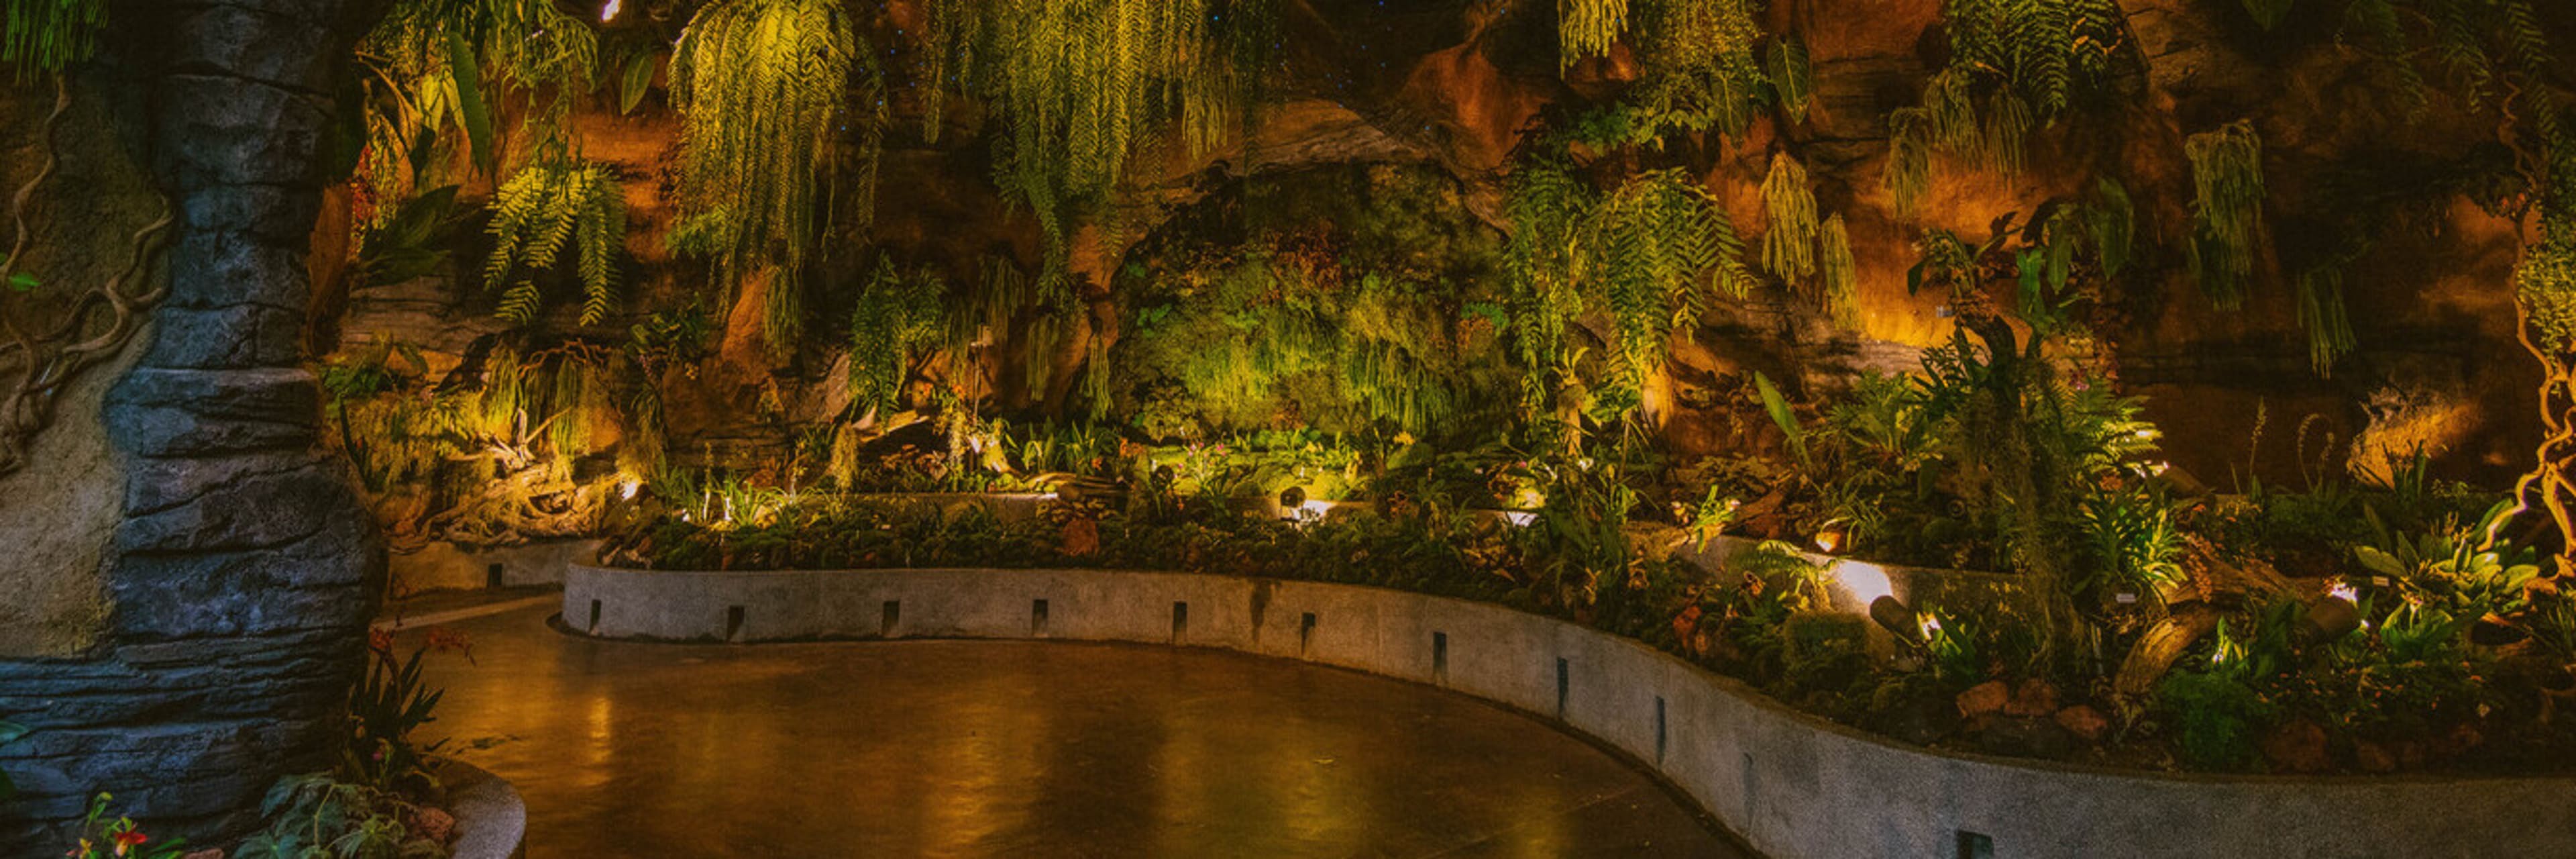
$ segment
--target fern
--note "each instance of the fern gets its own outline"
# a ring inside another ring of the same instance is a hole
[[[1928,80],[1920,107],[1890,114],[1892,150],[1886,181],[1898,198],[1899,211],[1911,213],[1930,178],[1929,150],[1936,147],[2006,176],[2023,170],[2030,133],[2054,125],[2087,104],[2100,101],[2113,90],[2114,78],[2129,69],[2125,16],[2117,0],[1945,0],[1942,17],[1950,49],[1950,62]]]
[[[1510,177],[1506,207],[1516,228],[1506,249],[1506,273],[1514,288],[1510,317],[1523,362],[1533,371],[1527,397],[1533,406],[1545,398],[1538,375],[1572,373],[1573,356],[1566,343],[1579,318],[1599,312],[1612,321],[1612,372],[1597,381],[1596,395],[1616,401],[1633,399],[1647,374],[1660,362],[1672,334],[1695,327],[1705,289],[1741,297],[1753,278],[1743,263],[1744,245],[1726,214],[1687,173],[1678,169],[1648,172],[1630,178],[1608,194],[1597,194],[1571,175],[1560,160],[1544,159],[1523,165]]]
[[[945,341],[945,284],[927,269],[904,273],[889,260],[881,260],[867,284],[862,288],[850,324],[849,382],[854,416],[873,411],[888,413],[901,406],[903,387],[917,363]]]
[[[1193,155],[1211,152],[1252,117],[1275,36],[1271,0],[1000,0],[982,3],[936,0],[927,5],[927,121],[936,122],[945,84],[983,96],[1005,126],[994,143],[993,179],[1034,214],[1049,249],[1039,279],[1045,289],[1062,289],[1073,222],[1097,211],[1119,179],[1133,150],[1167,127]]]
[[[852,180],[852,215],[861,227],[872,218],[874,179],[886,109],[881,77],[842,6],[832,0],[721,0],[698,11],[674,51],[670,74],[672,98],[683,114],[679,176],[683,218],[723,222],[723,230],[699,235],[726,238],[713,255],[716,272],[729,286],[760,272],[769,272],[764,311],[766,340],[775,352],[792,349],[802,318],[802,279],[820,232],[831,223],[826,211],[832,183],[845,171]],[[850,170],[838,171],[836,124],[846,116],[852,88],[859,90],[856,140],[850,143]]]
[[[2220,308],[2233,309],[2242,305],[2261,237],[2263,190],[2260,137],[2248,122],[2238,121],[2216,130],[2188,137],[2185,146],[2194,177],[2192,269],[2207,296]]]
[[[542,297],[533,277],[557,268],[568,245],[574,252],[573,266],[585,295],[580,325],[597,324],[615,312],[620,284],[619,256],[628,228],[622,188],[612,167],[594,162],[562,165],[538,164],[524,169],[494,193],[487,230],[494,244],[482,271],[485,287],[502,293],[496,316],[524,326],[541,311]]]

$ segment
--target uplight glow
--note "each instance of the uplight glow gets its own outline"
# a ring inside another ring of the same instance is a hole
[[[1865,562],[1844,561],[1834,567],[1832,574],[1837,581],[1854,595],[1858,605],[1866,607],[1882,597],[1894,597],[1891,579],[1883,567]]]

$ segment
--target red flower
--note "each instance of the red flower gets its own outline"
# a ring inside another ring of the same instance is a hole
[[[115,846],[115,856],[126,856],[132,848],[148,841],[148,836],[136,829],[113,834],[112,839]]]

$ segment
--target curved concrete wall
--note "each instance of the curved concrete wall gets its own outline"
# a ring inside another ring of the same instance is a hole
[[[564,622],[604,637],[691,640],[944,637],[1123,641],[1211,647],[1340,666],[1439,686],[1556,719],[1653,767],[1762,852],[1782,859],[1963,856],[1961,842],[1990,839],[1993,857],[2222,856],[2303,857],[2576,856],[2576,779],[2307,779],[2147,775],[1941,754],[1898,745],[1789,710],[1740,684],[1633,641],[1500,606],[1369,587],[1170,573],[1048,570],[907,570],[705,573],[616,570],[575,565],[566,576]]]

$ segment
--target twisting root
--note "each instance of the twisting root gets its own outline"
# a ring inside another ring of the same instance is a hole
[[[171,202],[162,196],[159,217],[133,234],[127,267],[101,286],[79,295],[61,323],[46,331],[31,331],[19,321],[19,313],[0,313],[0,326],[11,339],[0,345],[0,360],[0,371],[15,366],[16,376],[0,399],[0,476],[24,467],[34,438],[51,420],[54,403],[64,386],[84,371],[116,354],[140,326],[151,308],[167,295],[167,284],[150,284],[146,271],[176,213]],[[0,281],[5,281],[23,261],[32,233],[27,214],[38,189],[59,167],[54,138],[73,101],[66,80],[55,76],[56,103],[40,129],[41,167],[11,198],[9,213],[14,222],[14,235],[8,256],[0,261]],[[104,310],[103,324],[96,316]]]

